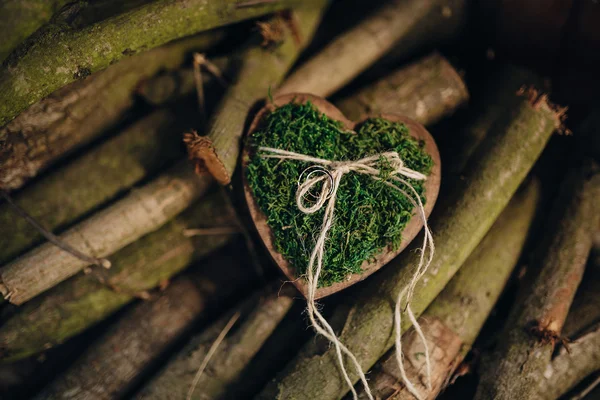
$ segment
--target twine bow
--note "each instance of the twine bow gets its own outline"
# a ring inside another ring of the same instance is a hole
[[[326,205],[322,226],[314,248],[311,254],[307,271],[308,290],[307,298],[309,318],[315,330],[333,343],[342,373],[355,399],[359,398],[345,367],[342,352],[350,358],[364,386],[368,399],[373,399],[364,373],[358,361],[349,349],[340,342],[332,328],[319,311],[315,303],[315,296],[318,286],[318,279],[322,270],[322,263],[327,235],[333,223],[336,198],[341,180],[345,174],[353,172],[363,174],[381,182],[400,192],[410,200],[417,209],[423,222],[425,234],[419,264],[410,282],[398,295],[395,308],[396,357],[403,380],[409,391],[419,399],[423,398],[406,375],[401,347],[401,308],[404,299],[407,314],[424,345],[427,370],[427,387],[431,390],[431,370],[429,353],[426,339],[410,307],[410,303],[417,283],[427,270],[433,258],[434,246],[432,235],[428,225],[424,208],[420,197],[412,185],[405,179],[426,180],[427,178],[424,174],[406,167],[399,154],[394,151],[384,152],[353,161],[334,161],[269,147],[258,147],[260,157],[307,162],[323,169],[326,173],[312,177],[310,173],[304,182],[300,183],[296,193],[296,204],[303,213],[310,214],[317,212]],[[312,194],[320,183],[321,190],[314,198],[312,204],[306,204],[307,194]],[[386,178],[382,177],[381,164],[386,165]],[[411,194],[397,184],[403,184]],[[429,257],[425,258],[425,253],[429,249]]]

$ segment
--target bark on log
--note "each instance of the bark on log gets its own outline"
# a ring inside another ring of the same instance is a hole
[[[589,160],[584,165],[568,174],[562,186],[560,195],[555,204],[553,225],[548,228],[548,235],[538,248],[534,267],[530,273],[531,284],[524,286],[521,296],[511,313],[497,349],[482,367],[481,377],[475,399],[521,399],[526,400],[535,398],[538,384],[535,377],[542,372],[550,361],[554,346],[561,333],[567,313],[581,279],[592,244],[592,236],[600,222],[600,168]]]
[[[436,254],[428,272],[417,287],[412,304],[413,310],[418,317],[440,292],[481,240],[505,206],[540,154],[552,132],[561,125],[561,113],[547,103],[546,97],[519,97],[493,127],[493,131],[482,145],[465,173],[465,179],[457,184],[454,194],[438,205],[431,218],[431,226],[436,246]],[[379,273],[364,283],[364,287],[351,303],[351,309],[339,338],[354,354],[364,370],[368,370],[393,345],[393,307],[398,293],[411,279],[419,257],[417,252],[407,250]],[[338,399],[349,389],[339,373],[334,349],[330,349],[321,354],[301,353],[289,366],[284,373],[263,391],[260,398],[269,399]],[[352,366],[347,364],[352,379],[356,381],[357,377]],[[409,327],[408,318],[404,318],[403,332]]]
[[[401,339],[406,358],[406,373],[425,399],[435,399],[448,381],[455,368],[459,365],[469,351],[502,291],[518,260],[533,218],[539,197],[539,183],[535,181],[529,184],[516,194],[481,242],[469,257],[455,276],[421,317],[419,321],[427,339],[429,351],[432,356],[432,390],[428,390],[424,383],[426,370],[423,345],[413,330]],[[374,398],[390,400],[415,399],[403,384],[393,348],[375,366],[368,376]],[[362,392],[358,398],[367,399],[366,393]]]
[[[9,317],[0,328],[0,360],[5,361],[12,361],[32,355],[59,344],[105,318],[133,299],[136,294],[152,288],[198,259],[217,249],[229,241],[230,236],[211,236],[187,237],[183,234],[183,230],[203,226],[231,226],[234,222],[221,197],[211,196],[195,205],[189,210],[157,231],[149,234],[115,254],[112,258],[113,266],[106,273],[107,284],[103,284],[92,274],[80,274],[62,283],[47,293],[17,309],[15,314]]]
[[[383,78],[377,82],[335,103],[339,108],[350,120],[360,120],[369,115],[388,113],[393,113],[407,116],[425,125],[431,124],[454,112],[456,108],[468,101],[469,95],[464,82],[452,65],[438,52],[433,54],[407,66]]]
[[[143,236],[159,228],[188,207],[205,193],[212,181],[208,176],[196,177],[187,162],[182,161],[149,183],[140,188],[132,190],[129,195],[68,230],[60,236],[61,240],[81,251],[96,258],[103,258],[134,242]],[[51,243],[44,243],[0,269],[0,291],[5,299],[16,305],[20,305],[77,273],[90,264],[73,256]]]
[[[3,32],[3,38],[0,42],[0,65],[11,52],[16,47],[43,25],[49,21],[56,11],[69,2],[71,0],[4,0],[0,5],[0,32]]]
[[[588,376],[600,369],[600,324],[598,324],[587,333],[576,339],[575,342],[569,345],[570,353],[563,347],[560,351],[546,367],[542,374],[538,374],[535,378],[539,385],[534,389],[538,392],[532,397],[537,400],[554,400],[559,398],[579,383]]]
[[[43,226],[50,231],[61,230],[87,213],[107,203],[145,177],[156,172],[162,167],[183,156],[181,145],[176,136],[184,127],[180,120],[169,110],[161,110],[153,113],[130,126],[117,136],[99,145],[66,166],[45,176],[43,180],[22,190],[14,199],[19,206],[25,210]],[[0,265],[13,259],[24,251],[42,242],[43,236],[24,219],[17,214],[7,203],[0,205]]]
[[[431,1],[409,0],[392,0],[354,27],[336,38],[319,53],[301,66],[289,77],[279,89],[278,93],[305,92],[326,97],[338,90],[353,79],[398,44],[401,52],[406,49],[413,48],[428,41],[451,37],[452,33],[448,34],[448,24],[452,25],[451,32],[456,33],[461,25],[456,23],[456,18],[450,17],[465,13],[466,3],[464,0],[435,0]]]
[[[217,304],[220,309],[249,290],[254,278],[251,268],[229,253],[229,256],[221,255],[213,257],[190,273],[178,278],[153,300],[140,303],[126,313],[100,338],[91,344],[87,351],[62,375],[41,393],[36,397],[40,399],[108,399],[121,398],[131,390],[154,362],[195,324],[204,319]]]
[[[97,137],[124,118],[126,111],[134,104],[136,87],[142,81],[162,70],[172,70],[182,64],[187,54],[192,51],[203,51],[218,42],[223,36],[223,31],[211,31],[164,46],[129,58],[85,79],[68,85],[28,108],[0,131],[0,188],[7,190],[16,189],[60,158]]]
[[[225,395],[230,386],[235,384],[241,373],[272,333],[288,311],[293,303],[292,297],[278,296],[277,287],[271,287],[267,290],[257,293],[239,306],[204,332],[192,339],[165,367],[154,380],[137,395],[138,399],[180,400],[186,397],[198,369],[205,357],[206,353],[235,311],[239,311],[241,316],[233,330],[219,346],[210,361],[205,372],[198,382],[192,397],[194,399],[217,399]]]
[[[574,338],[600,321],[600,286],[600,260],[596,260],[590,259],[581,284],[576,294],[568,314],[562,331],[563,335],[570,338]]]
[[[246,7],[242,6],[245,0],[224,0],[216,2],[207,2],[203,0],[163,0],[155,1],[81,29],[74,29],[65,24],[50,26],[31,37],[6,60],[6,68],[0,72],[0,126],[5,125],[26,108],[63,86],[109,66],[126,56],[159,46],[175,39],[287,8],[298,1],[285,0],[262,2]]]
[[[232,62],[240,65],[235,80],[225,94],[209,122],[207,133],[199,147],[201,151],[194,155],[200,165],[211,173],[220,184],[228,184],[236,166],[240,150],[240,144],[249,110],[253,107],[258,100],[264,98],[272,87],[277,87],[304,47],[309,43],[329,0],[312,0],[294,10],[293,18],[295,29],[285,27],[283,36],[274,49],[270,46],[266,48],[258,47],[258,38],[251,40],[243,51],[232,58]],[[283,23],[277,17],[268,22],[272,24]]]

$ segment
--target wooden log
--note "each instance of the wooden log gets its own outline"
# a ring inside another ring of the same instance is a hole
[[[386,113],[405,115],[425,125],[429,125],[454,112],[457,108],[468,101],[469,96],[466,86],[459,74],[445,58],[437,52],[394,72],[375,83],[337,102],[338,108],[351,120],[360,120],[369,115],[374,115]]]
[[[0,3],[0,32],[3,32],[3,39],[0,43],[0,64],[9,55],[11,51],[43,25],[49,21],[56,11],[69,2],[69,0],[6,0]]]
[[[560,398],[584,379],[600,369],[600,324],[596,324],[592,329],[579,337],[569,345],[569,352],[563,347],[542,372],[537,374],[535,378],[537,385],[535,388],[534,399],[545,400],[554,400]],[[590,400],[594,398],[590,396]]]
[[[172,347],[173,342],[181,338],[197,323],[206,320],[216,306],[220,309],[251,290],[251,285],[254,281],[253,270],[243,261],[241,256],[235,257],[231,251],[226,254],[217,255],[187,274],[172,281],[164,292],[157,294],[155,299],[137,304],[123,315],[70,366],[68,370],[36,397],[40,399],[106,399],[121,398],[133,388],[150,368],[154,366],[156,360]]]
[[[569,338],[574,338],[590,329],[593,325],[600,321],[600,296],[597,295],[600,293],[600,259],[595,260],[590,257],[583,279],[574,299],[564,324],[562,334]]]
[[[243,20],[256,17],[287,8],[294,4],[293,0],[258,2],[251,6],[244,6],[245,0],[226,0],[215,2],[207,2],[203,0],[163,0],[148,3],[119,15],[108,18],[86,27],[74,29],[64,24],[50,26],[31,37],[6,60],[6,67],[0,73],[0,126],[5,125],[23,110],[66,84],[84,78],[92,73],[103,69],[123,58],[161,45],[173,40]]]
[[[222,226],[231,226],[234,222],[221,197],[212,196],[201,201],[183,214],[156,231],[147,235],[116,253],[112,258],[113,265],[110,270],[106,270],[106,284],[101,283],[94,274],[80,274],[62,283],[45,294],[18,308],[13,315],[5,320],[0,328],[0,358],[4,361],[17,360],[55,346],[105,318],[135,298],[138,293],[151,289],[166,279],[180,271],[194,261],[221,247],[230,240],[230,235],[186,237],[182,231],[190,228]]]
[[[539,198],[539,183],[535,181],[529,184],[516,194],[481,242],[465,262],[459,271],[421,317],[419,322],[425,334],[432,359],[432,389],[428,390],[424,384],[426,367],[424,357],[419,356],[425,351],[422,344],[414,329],[402,338],[402,346],[406,355],[406,372],[411,382],[415,383],[423,399],[435,399],[447,383],[456,367],[461,363],[473,344],[503,289],[520,256]],[[369,374],[369,380],[373,396],[378,399],[398,400],[415,398],[402,383],[402,378],[397,364],[395,352],[392,348],[375,366]],[[359,396],[360,399],[368,399],[363,391]]]
[[[528,96],[516,98],[514,102],[492,128],[492,132],[480,147],[474,159],[466,169],[464,179],[456,184],[454,193],[440,203],[432,215],[430,224],[436,245],[436,254],[428,272],[417,287],[412,304],[413,311],[418,317],[437,296],[482,239],[507,203],[538,157],[553,131],[561,125],[562,112],[549,104],[546,97],[532,92]],[[363,288],[349,304],[351,309],[341,331],[340,340],[357,358],[363,370],[368,370],[393,344],[393,310],[397,294],[410,280],[418,263],[419,253],[407,250],[376,275],[366,281]],[[258,397],[264,399],[337,399],[344,395],[349,388],[339,372],[334,349],[312,355],[308,349],[296,358],[281,375],[268,386]],[[347,368],[353,381],[358,380],[353,368],[349,363]],[[403,332],[409,327],[408,318],[403,318]]]
[[[583,166],[572,171],[566,177],[561,188],[561,193],[556,201],[553,218],[554,224],[548,227],[546,239],[541,242],[529,276],[532,283],[523,286],[520,298],[513,308],[497,348],[482,367],[481,377],[475,399],[535,399],[538,383],[535,376],[543,371],[550,361],[556,342],[560,340],[567,313],[581,279],[592,244],[592,236],[600,223],[600,171],[599,166],[588,160]]]
[[[209,122],[206,136],[201,138],[190,151],[191,156],[201,168],[207,170],[221,184],[228,184],[235,169],[240,151],[240,144],[249,111],[259,99],[265,98],[271,89],[277,86],[291,67],[303,48],[309,43],[325,9],[328,4],[328,0],[313,0],[294,10],[292,20],[295,28],[284,27],[282,36],[275,49],[258,47],[260,37],[252,39],[240,53],[232,57],[232,62],[240,65],[234,81],[225,94]],[[279,18],[273,18],[268,24],[283,24]]]
[[[206,192],[212,181],[209,177],[196,177],[187,162],[182,161],[149,183],[132,191],[129,195],[74,226],[60,236],[61,240],[81,251],[96,258],[103,258],[134,242],[143,236],[159,228],[185,209]],[[45,243],[6,265],[0,271],[0,291],[5,299],[16,305],[20,305],[77,273],[91,264],[70,254],[50,243]]]
[[[222,39],[224,31],[212,31],[172,43],[129,58],[85,79],[72,83],[31,106],[12,121],[0,130],[0,188],[7,190],[17,189],[59,159],[88,143],[124,119],[127,110],[134,104],[136,87],[144,80],[163,70],[173,70],[183,63],[187,54],[192,51],[204,51]]]
[[[192,399],[221,398],[235,383],[241,373],[265,342],[291,307],[293,301],[291,297],[278,295],[278,288],[276,284],[265,291],[258,293],[238,306],[208,329],[191,340],[165,367],[152,382],[134,397],[140,399],[185,399],[197,371],[214,341],[235,312],[240,312],[241,317],[233,331],[219,346],[209,362],[207,369],[198,381]]]
[[[183,131],[184,125],[171,111],[164,109],[155,112],[126,128],[123,132],[94,148],[69,164],[45,176],[43,180],[22,190],[14,199],[19,206],[25,210],[43,226],[50,231],[59,230],[79,219],[87,213],[107,203],[145,177],[156,172],[162,167],[183,156],[180,142],[176,138],[177,133]],[[17,214],[7,203],[0,205],[0,265],[6,263],[34,245],[41,244],[43,236],[24,219]]]
[[[336,38],[319,53],[299,67],[284,83],[279,89],[278,93],[306,92],[325,97],[329,96],[348,83],[395,46],[399,47],[399,53],[429,41],[453,36],[462,24],[451,17],[464,13],[467,2],[459,0],[437,0],[424,2],[419,0],[392,0],[376,11],[354,27]]]

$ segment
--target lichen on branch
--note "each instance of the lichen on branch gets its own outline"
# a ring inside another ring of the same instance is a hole
[[[74,29],[65,23],[58,23],[41,30],[16,49],[6,61],[5,66],[0,73],[0,126],[4,125],[30,105],[70,82],[81,79],[114,63],[125,57],[156,47],[173,40],[218,27],[284,9],[294,4],[294,0],[282,0],[259,3],[250,7],[239,7],[243,0],[206,1],[202,0],[158,0],[80,29]]]

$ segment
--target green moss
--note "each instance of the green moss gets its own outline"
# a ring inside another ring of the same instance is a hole
[[[431,157],[423,150],[424,145],[412,137],[404,124],[391,122],[380,118],[372,118],[361,124],[355,132],[345,131],[341,123],[331,119],[317,111],[312,104],[286,104],[266,116],[261,125],[249,139],[252,146],[267,146],[332,160],[354,160],[386,151],[397,151],[407,167],[428,174],[433,164]],[[388,245],[395,249],[400,245],[403,231],[413,214],[413,204],[398,191],[368,176],[356,173],[350,173],[343,177],[337,195],[334,226],[330,230],[324,257],[323,271],[320,278],[320,286],[327,286],[343,280],[348,274],[361,272],[361,265],[364,260],[371,260]],[[304,214],[296,207],[295,198],[299,176],[310,164],[301,161],[268,159],[253,155],[250,161],[247,172],[248,181],[258,205],[265,214],[275,237],[276,249],[290,261],[300,275],[305,274],[309,257],[321,227],[324,209],[311,215]],[[423,183],[419,181],[409,180],[421,197],[425,201]],[[390,171],[383,160],[380,168],[384,178]]]

